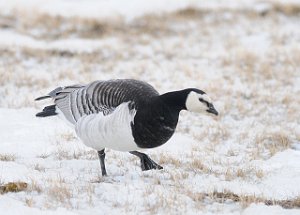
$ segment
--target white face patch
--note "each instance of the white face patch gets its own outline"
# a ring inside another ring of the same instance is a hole
[[[210,97],[206,94],[200,95],[202,94],[197,94],[199,95],[199,99],[204,99],[202,100],[209,102],[207,103],[212,103],[212,101]]]
[[[200,101],[199,99],[203,99],[203,100],[208,102],[211,103],[211,99],[205,94],[202,95],[193,91],[192,91],[188,94],[186,102],[186,107],[188,111],[200,113],[207,113],[207,111],[208,107],[207,107],[206,103]]]

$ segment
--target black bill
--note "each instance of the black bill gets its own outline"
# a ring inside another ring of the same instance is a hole
[[[211,113],[215,115],[218,115],[218,113],[212,104],[210,106],[209,104],[209,109],[206,111],[209,113]]]

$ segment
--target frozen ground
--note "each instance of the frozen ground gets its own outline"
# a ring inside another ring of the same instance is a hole
[[[76,214],[279,214],[300,214],[300,37],[300,1],[188,1],[158,0],[144,1],[132,0],[124,2],[117,0],[103,1],[37,0],[23,1],[19,0],[5,1],[0,0],[0,186],[10,182],[28,182],[27,190],[21,192],[0,194],[0,214]],[[34,98],[44,94],[58,86],[112,78],[135,78],[149,82],[162,93],[167,91],[189,87],[197,87],[207,92],[214,100],[214,104],[221,114],[217,118],[182,112],[176,134],[165,146],[147,151],[152,158],[165,168],[160,171],[141,172],[138,159],[130,154],[108,151],[106,158],[108,177],[101,176],[96,153],[82,144],[75,136],[72,130],[57,118],[38,119],[33,116],[45,103],[34,103]]]

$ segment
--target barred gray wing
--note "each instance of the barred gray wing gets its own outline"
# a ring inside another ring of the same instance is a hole
[[[75,124],[81,116],[102,112],[105,115],[112,113],[117,106],[124,102],[133,101],[136,108],[139,104],[145,101],[151,97],[158,96],[159,94],[152,86],[144,82],[139,81],[130,79],[115,79],[117,80],[101,81],[96,81],[91,83],[87,85],[74,85],[59,89],[59,88],[51,92],[55,103],[60,110],[69,122]]]

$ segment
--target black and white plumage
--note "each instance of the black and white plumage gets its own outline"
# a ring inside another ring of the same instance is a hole
[[[193,88],[170,92],[161,95],[150,85],[141,81],[130,79],[116,79],[118,80],[96,81],[86,85],[76,85],[56,88],[47,95],[36,99],[39,100],[50,98],[54,99],[54,105],[47,106],[35,116],[40,117],[44,117],[58,115],[63,116],[70,124],[74,126],[77,134],[84,144],[97,150],[100,160],[102,174],[106,176],[106,171],[104,162],[105,154],[104,149],[109,148],[121,151],[129,151],[130,153],[140,157],[142,170],[157,169],[163,168],[157,164],[145,154],[135,150],[158,147],[168,141],[174,133],[177,125],[180,110],[189,110],[195,112],[218,114],[213,105],[210,99],[203,91]]]

